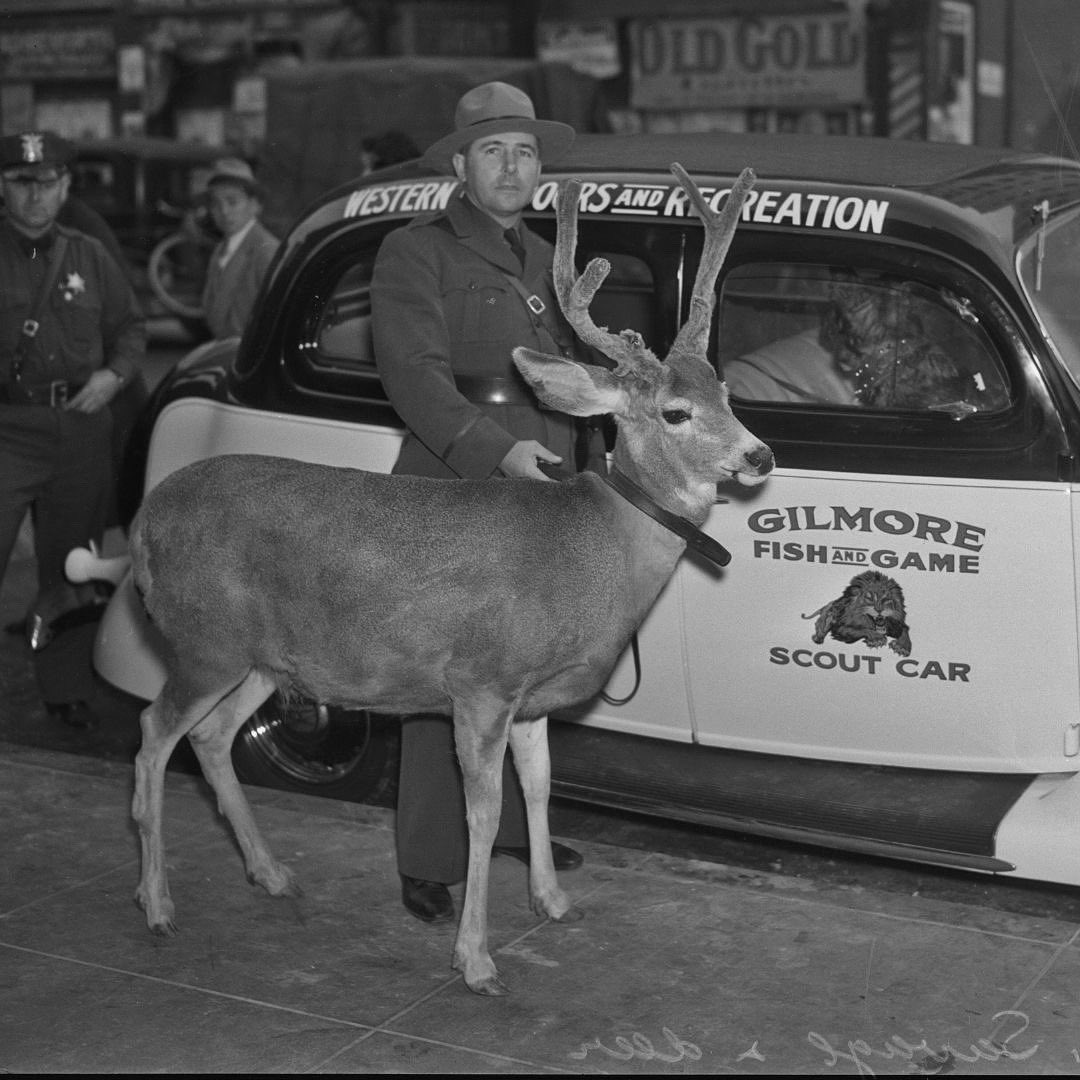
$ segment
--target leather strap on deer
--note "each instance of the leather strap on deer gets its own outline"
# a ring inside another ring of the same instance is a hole
[[[731,553],[718,542],[691,524],[688,520],[665,509],[658,504],[642,489],[618,470],[613,469],[602,479],[620,495],[648,516],[686,541],[689,547],[718,566],[726,566],[731,560]]]

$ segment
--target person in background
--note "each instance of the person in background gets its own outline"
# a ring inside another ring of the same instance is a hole
[[[51,132],[27,132],[0,138],[0,189],[6,209],[0,230],[0,383],[0,570],[5,571],[25,513],[32,512],[39,588],[28,624],[39,688],[49,714],[80,728],[97,722],[87,701],[94,687],[89,649],[66,655],[58,630],[59,620],[93,603],[94,585],[73,586],[64,578],[64,562],[70,549],[102,540],[111,489],[113,416],[109,404],[138,373],[146,355],[146,327],[138,302],[123,270],[99,240],[57,223],[68,193],[73,145]]]
[[[377,256],[372,283],[372,313],[376,362],[387,395],[408,429],[393,472],[447,478],[519,477],[547,481],[540,464],[582,465],[590,448],[569,416],[542,408],[512,364],[511,349],[521,345],[551,354],[590,356],[561,316],[551,282],[553,248],[520,220],[538,185],[542,160],[553,161],[569,148],[575,132],[565,124],[536,119],[532,101],[520,89],[495,81],[467,91],[457,105],[455,130],[426,150],[425,161],[441,171],[455,173],[461,185],[444,210],[421,216],[387,236]],[[465,878],[468,850],[463,784],[455,752],[452,725],[442,716],[413,716],[403,722],[397,820],[397,851],[404,906],[416,917],[429,923],[453,918],[454,908],[447,886]],[[508,753],[503,776],[503,808],[494,853],[530,860],[521,790]],[[552,844],[556,869],[580,866],[581,854],[561,844]]]
[[[240,336],[248,319],[264,277],[279,246],[279,241],[259,220],[263,202],[263,192],[248,164],[239,158],[223,158],[214,164],[207,182],[208,197],[211,216],[223,237],[211,255],[202,300],[206,322],[214,339]]]
[[[362,139],[362,174],[367,175],[371,172],[420,157],[420,152],[412,138],[402,131],[391,129],[377,136]]]

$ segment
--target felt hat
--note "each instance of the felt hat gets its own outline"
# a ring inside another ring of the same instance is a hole
[[[207,182],[207,188],[216,183],[231,183],[242,187],[248,194],[257,198],[263,198],[263,188],[256,179],[250,165],[240,158],[230,157],[216,160],[213,164]]]
[[[48,169],[64,169],[75,156],[75,148],[72,143],[50,131],[37,131],[14,134],[0,138],[0,169],[8,177],[22,173],[32,177]]]
[[[483,84],[466,92],[458,102],[455,113],[455,130],[430,146],[423,156],[425,163],[444,172],[452,172],[452,157],[478,138],[506,132],[523,132],[535,135],[539,143],[541,160],[548,164],[565,154],[574,140],[575,132],[571,126],[560,122],[536,119],[533,102],[523,91],[507,83],[495,81]]]

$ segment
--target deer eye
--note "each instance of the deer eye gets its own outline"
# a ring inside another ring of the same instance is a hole
[[[691,418],[690,410],[677,408],[662,411],[662,416],[665,422],[673,426],[679,425],[688,422]]]

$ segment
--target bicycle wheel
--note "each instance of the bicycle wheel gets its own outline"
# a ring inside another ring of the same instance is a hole
[[[151,252],[148,265],[148,276],[151,289],[167,310],[176,315],[193,320],[201,319],[204,315],[201,299],[212,247],[182,232],[176,232],[162,239]]]

